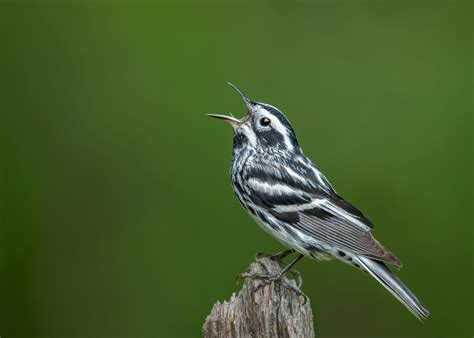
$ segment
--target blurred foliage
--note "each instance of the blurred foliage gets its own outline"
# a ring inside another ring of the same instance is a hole
[[[6,338],[23,336],[78,337],[197,337],[214,301],[228,298],[237,289],[233,278],[247,267],[256,251],[276,252],[282,247],[255,224],[232,195],[228,175],[232,142],[232,129],[203,115],[207,113],[244,113],[244,107],[235,92],[225,84],[228,80],[240,86],[250,97],[280,107],[291,120],[304,150],[320,167],[341,194],[354,203],[376,224],[374,235],[406,263],[399,275],[429,307],[432,315],[422,326],[402,305],[366,275],[337,262],[322,263],[306,259],[298,266],[304,277],[304,290],[311,298],[319,337],[472,337],[472,4],[467,1],[361,1],[176,3],[95,1],[73,2],[14,2],[0,3],[1,132],[0,335]]]

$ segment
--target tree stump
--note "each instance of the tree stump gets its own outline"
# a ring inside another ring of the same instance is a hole
[[[213,307],[202,328],[203,337],[207,338],[222,337],[314,337],[313,316],[309,299],[300,291],[294,280],[284,277],[281,282],[272,282],[259,287],[263,282],[257,278],[245,278],[243,287],[237,295],[233,294],[229,301],[217,302]],[[282,268],[279,262],[268,257],[264,257],[251,264],[245,273],[252,274],[259,274],[268,273],[273,275],[281,272]],[[292,286],[287,288],[286,284]]]

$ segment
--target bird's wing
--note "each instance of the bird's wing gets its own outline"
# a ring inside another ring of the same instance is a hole
[[[361,212],[339,196],[317,169],[309,164],[296,163],[295,159],[279,162],[263,159],[256,160],[245,173],[244,181],[248,195],[254,204],[264,209],[274,217],[306,235],[330,245],[335,248],[381,260],[396,266],[400,265],[399,260],[374,239],[370,232],[372,224],[363,216]]]
[[[331,213],[341,218],[346,219],[365,230],[369,230],[373,228],[372,224],[358,209],[338,195],[329,182],[325,177],[311,161],[304,156],[300,155],[289,158],[280,158],[278,162],[267,156],[255,156],[252,160],[253,162],[246,168],[243,179],[247,182],[247,187],[251,190],[255,197],[261,203],[271,208],[289,206],[294,204],[297,209],[300,204],[305,204],[309,203],[318,204],[318,199],[322,208]]]

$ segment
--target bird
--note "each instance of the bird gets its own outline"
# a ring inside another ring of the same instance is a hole
[[[262,228],[289,249],[276,255],[281,258],[295,252],[299,254],[276,276],[267,276],[270,281],[280,280],[294,265],[304,257],[325,260],[337,259],[369,274],[376,280],[407,308],[416,317],[423,322],[429,315],[429,311],[408,287],[389,269],[388,265],[398,269],[403,265],[395,254],[387,249],[372,236],[371,231],[374,226],[358,209],[339,195],[321,171],[304,153],[297,140],[295,132],[287,117],[278,109],[272,105],[251,100],[235,85],[228,83],[239,94],[247,109],[247,114],[239,119],[232,115],[206,114],[210,117],[228,122],[233,128],[233,146],[230,173],[232,188],[239,201],[246,210]]]

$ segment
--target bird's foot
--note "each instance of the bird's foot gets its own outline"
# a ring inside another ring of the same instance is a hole
[[[262,252],[257,252],[255,256],[256,260],[263,258],[269,258],[279,263],[279,265],[283,268],[285,264],[283,260],[285,257],[295,252],[295,250],[293,249],[287,249],[289,250],[282,251],[275,254],[271,254]],[[303,283],[303,280],[301,274],[296,270],[292,269],[289,271],[293,276],[293,278],[297,283],[298,288],[302,288],[301,287]],[[236,280],[237,282],[245,278],[240,278],[240,276],[238,276]]]
[[[299,286],[303,283],[300,275],[297,271],[298,279],[298,286],[291,283],[284,279],[284,274],[280,273],[279,274],[259,273],[252,273],[246,272],[241,274],[236,278],[239,280],[252,279],[256,279],[260,281],[260,284],[252,291],[252,295],[253,295],[262,288],[269,284],[273,284],[278,292],[281,285],[294,292],[304,298],[304,305],[307,300],[307,296],[299,290]],[[291,273],[295,275],[295,271]]]
[[[300,288],[302,287],[303,283],[303,279],[299,271],[292,269],[289,272],[293,275],[293,279],[297,282],[297,287]]]

